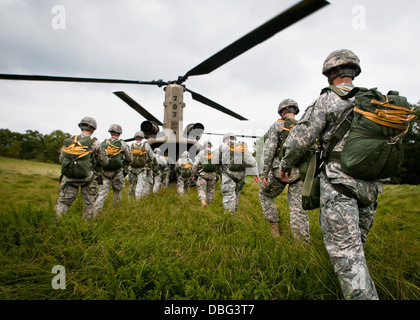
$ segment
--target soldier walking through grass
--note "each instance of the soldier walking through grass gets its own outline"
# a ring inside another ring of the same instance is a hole
[[[102,169],[102,183],[99,187],[98,197],[97,198],[94,205],[94,216],[99,216],[102,210],[111,186],[113,191],[113,204],[115,209],[121,200],[122,196],[122,191],[125,186],[125,177],[128,172],[127,169],[129,164],[132,160],[132,154],[129,147],[125,141],[120,139],[119,138],[122,133],[122,127],[116,123],[110,126],[108,131],[111,135],[111,137],[103,142],[102,145],[107,153],[108,157],[108,164]]]
[[[144,138],[144,133],[141,131],[136,132],[134,137],[136,141],[131,146],[131,150],[133,157],[129,167],[129,175],[128,179],[130,183],[129,190],[129,195],[134,196],[138,200],[149,195],[150,190],[153,184],[152,167],[157,164],[154,153],[150,146]]]
[[[162,153],[160,149],[161,148],[155,148],[154,151],[156,159],[158,164],[153,171],[153,193],[158,193],[163,181],[164,181],[169,174],[169,166],[167,160],[161,155]]]
[[[258,182],[259,180],[257,164],[256,160],[248,150],[247,146],[243,143],[236,143],[236,135],[232,133],[228,133],[223,136],[223,143],[219,148],[219,161],[221,172],[221,190],[223,197],[224,212],[230,212],[234,216],[239,207],[240,191],[245,187],[246,168],[250,168],[251,172],[254,177],[254,182]]]
[[[199,200],[201,203],[202,207],[206,207],[212,203],[214,197],[214,193],[217,179],[217,175],[216,173],[218,166],[219,161],[217,157],[219,154],[211,151],[212,145],[210,141],[204,141],[203,146],[204,150],[200,151],[195,158],[192,170],[193,182],[196,182],[197,191]]]
[[[95,138],[91,138],[92,134],[97,128],[96,120],[91,117],[84,117],[78,125],[81,130],[81,134],[65,140],[59,158],[62,165],[62,180],[59,192],[59,198],[55,206],[57,218],[64,215],[70,208],[77,196],[80,188],[81,196],[85,206],[83,212],[83,218],[87,220],[91,219],[93,215],[93,207],[98,194],[98,183],[97,179],[98,175],[94,167],[100,168],[104,166],[108,163],[108,158],[105,150]]]
[[[184,151],[177,161],[175,165],[175,169],[177,180],[177,191],[179,195],[183,195],[188,193],[190,185],[192,178],[192,165],[193,165],[192,161],[189,157],[189,153],[188,151]]]
[[[381,182],[358,179],[344,173],[337,157],[324,159],[326,163],[320,174],[320,223],[325,245],[336,273],[340,282],[343,295],[345,299],[378,299],[378,295],[367,266],[363,248],[366,242],[368,233],[373,224],[377,203],[377,195],[383,191],[383,186]],[[284,182],[290,182],[288,176],[295,164],[315,142],[319,138],[322,150],[326,152],[338,129],[348,116],[354,111],[355,98],[343,99],[332,90],[327,90],[320,95],[307,109],[303,117],[290,133],[285,143],[285,154],[280,163],[281,176]],[[352,80],[361,73],[359,58],[351,50],[343,49],[332,52],[325,60],[322,73],[328,78],[328,83],[338,89],[340,94],[346,94],[354,88]],[[349,131],[338,141],[332,151],[336,153],[342,151],[349,135]]]
[[[297,122],[295,115],[299,113],[298,103],[291,99],[284,99],[279,105],[278,112],[282,119],[276,121],[269,129],[266,136],[263,152],[263,170],[261,175],[261,179],[259,197],[265,219],[270,223],[272,235],[276,237],[280,235],[278,226],[279,216],[275,202],[275,198],[288,186],[288,193],[287,197],[289,206],[290,218],[290,225],[293,236],[309,243],[309,219],[306,211],[302,209],[302,198],[301,196],[303,183],[300,177],[299,167],[293,167],[291,173],[288,184],[284,183],[280,178],[280,170],[279,168],[282,150],[282,146],[290,131]]]

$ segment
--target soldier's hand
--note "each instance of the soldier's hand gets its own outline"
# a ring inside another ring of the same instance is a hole
[[[253,178],[255,183],[258,183],[259,181],[260,180],[258,175],[254,175],[254,177]]]
[[[264,186],[268,188],[269,184],[268,182],[268,178],[263,178],[261,179]]]
[[[192,182],[195,183],[196,181],[196,177],[194,175],[192,178]]]
[[[280,178],[283,182],[288,183],[290,182],[289,178],[290,176],[290,172],[286,172],[280,171]]]

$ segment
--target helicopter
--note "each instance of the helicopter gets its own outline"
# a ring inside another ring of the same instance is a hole
[[[164,109],[164,118],[162,122],[155,117],[123,91],[117,91],[113,93],[146,119],[141,123],[140,128],[144,133],[150,146],[154,149],[158,146],[163,153],[176,161],[184,151],[188,151],[192,160],[202,147],[198,142],[204,133],[204,125],[200,122],[189,124],[183,130],[184,92],[190,93],[193,99],[199,102],[242,121],[249,120],[244,117],[208,98],[186,87],[185,83],[189,77],[208,74],[252,48],[273,36],[277,33],[329,4],[327,0],[302,0],[213,55],[174,80],[167,81],[161,80],[144,81],[136,80],[92,78],[33,75],[7,74],[0,74],[0,80],[54,81],[71,82],[98,83],[149,85],[163,87],[165,92]],[[125,140],[130,142],[135,138]],[[158,127],[162,125],[162,131]]]

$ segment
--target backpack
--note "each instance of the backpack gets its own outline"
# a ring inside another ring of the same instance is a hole
[[[287,117],[283,120],[279,119],[278,122],[281,122],[283,125],[284,126],[280,125],[280,127],[282,130],[280,137],[281,141],[281,145],[279,149],[278,156],[280,159],[284,156],[284,152],[283,147],[285,141],[288,136],[290,131],[293,128],[294,124],[295,126],[298,122],[299,121],[292,117]]]
[[[245,144],[241,143],[234,143],[229,145],[230,155],[230,161],[228,167],[231,171],[244,171],[248,166],[245,162],[245,155],[247,154],[248,150],[247,146]]]
[[[83,179],[88,177],[93,168],[92,148],[91,147],[93,142],[90,137],[86,137],[74,136],[73,138],[69,138],[64,141],[62,149],[64,158],[62,162],[61,173],[68,178]]]
[[[185,160],[188,162],[184,163],[181,163],[180,168],[180,174],[182,178],[188,178],[192,176],[192,164],[189,159]]]
[[[215,164],[213,163],[214,153],[209,150],[206,150],[203,154],[200,160],[201,164],[202,164],[202,168],[204,172],[216,172],[217,168],[217,164]]]
[[[132,151],[133,159],[130,164],[131,167],[136,168],[141,168],[145,167],[147,163],[145,143],[142,143],[140,146],[134,143],[131,147]]]
[[[407,133],[410,121],[417,118],[413,113],[416,109],[408,103],[406,98],[402,96],[396,91],[389,91],[387,95],[383,95],[375,88],[370,89],[364,88],[356,88],[355,99],[355,106],[353,112],[338,129],[328,150],[330,160],[340,162],[343,172],[358,179],[371,180],[388,178],[396,174],[403,161],[404,153],[402,138]],[[341,153],[332,151],[337,142],[345,135],[348,130],[350,130],[348,138]],[[350,95],[344,95],[344,100]]]
[[[113,144],[109,139],[106,139],[102,144],[102,145],[105,149],[108,155],[108,160],[109,158],[108,164],[104,167],[103,168],[104,171],[115,171],[123,167],[123,163],[121,153],[122,149],[121,146],[122,144],[120,140],[116,140]]]

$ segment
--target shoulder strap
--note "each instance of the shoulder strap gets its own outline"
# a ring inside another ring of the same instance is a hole
[[[352,88],[354,89],[350,89],[343,87],[337,87],[333,85],[330,86],[325,88],[321,90],[321,95],[328,91],[332,91],[345,100],[351,98],[355,96],[360,89],[357,87]],[[343,90],[347,92],[348,93],[344,93],[340,90]]]

